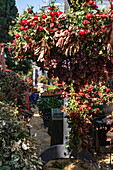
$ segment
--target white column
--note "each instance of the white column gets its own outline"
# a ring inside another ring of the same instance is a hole
[[[33,86],[35,86],[35,70],[36,62],[33,62]]]

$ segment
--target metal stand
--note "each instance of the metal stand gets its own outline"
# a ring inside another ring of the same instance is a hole
[[[111,166],[111,146],[110,148],[110,168]],[[111,145],[111,140],[110,142],[110,147]]]
[[[59,145],[54,145],[48,148],[48,149],[41,153],[42,154],[38,157],[41,158],[42,162],[43,162],[43,166],[48,162],[51,160],[64,158],[77,158],[83,161],[88,160],[94,162],[96,162],[91,154],[87,151],[83,150],[79,153],[77,153],[77,149],[76,148],[73,150],[69,152],[69,151],[66,147],[66,142],[68,142],[68,137],[69,131],[66,115],[68,114],[64,113],[63,120],[63,144]],[[67,101],[68,100],[64,99],[64,106],[65,104]]]
[[[112,150],[112,146],[113,136],[113,132],[109,133],[108,131],[107,136],[107,137],[111,139],[109,141],[110,143],[111,144],[106,147],[109,148],[110,148],[110,168],[111,166],[111,161],[112,157],[111,159]],[[111,130],[111,127],[110,128]]]

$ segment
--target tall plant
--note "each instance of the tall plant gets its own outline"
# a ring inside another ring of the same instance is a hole
[[[10,2],[10,0],[4,1],[0,0],[0,17],[1,15],[0,20],[0,43],[4,42],[5,43],[9,42],[10,41],[13,39],[11,35],[9,35],[9,28],[11,24],[13,26],[14,24],[12,23],[13,19],[17,17],[18,11],[17,6],[16,8],[15,0],[11,0]]]
[[[11,45],[15,50],[15,54],[18,59],[21,58],[31,59],[36,62],[42,68],[48,70],[49,77],[56,76],[54,77],[59,77],[59,81],[65,81],[68,85],[75,79],[75,86],[80,88],[87,84],[89,84],[93,81],[98,81],[102,78],[106,81],[108,76],[111,78],[113,74],[112,65],[112,49],[113,45],[112,40],[112,23],[113,11],[111,8],[107,14],[104,10],[99,10],[98,7],[94,1],[81,3],[80,8],[76,11],[72,8],[69,14],[64,14],[56,8],[55,8],[54,4],[51,4],[49,9],[39,14],[33,13],[33,7],[30,12],[25,11],[23,15],[16,19],[16,24],[14,28],[15,42]]]

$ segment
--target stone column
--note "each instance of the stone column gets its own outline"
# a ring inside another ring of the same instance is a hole
[[[68,13],[70,10],[70,6],[68,0],[64,0],[64,13]]]

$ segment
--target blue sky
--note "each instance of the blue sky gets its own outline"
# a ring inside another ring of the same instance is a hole
[[[34,12],[39,11],[40,8],[42,8],[40,7],[44,5],[44,2],[45,1],[46,3],[47,0],[43,0],[43,1],[41,0],[16,0],[16,5],[18,9],[19,14],[22,14],[24,9],[25,11],[28,7],[28,4],[30,7],[30,5],[34,6],[34,11],[36,11]]]
[[[34,12],[37,12],[35,11],[39,12],[39,9],[43,6],[49,3],[46,3],[51,1],[49,0],[16,0],[16,5],[18,9],[19,14],[22,14],[24,9],[25,11],[28,7],[28,5],[30,5],[34,6]],[[98,4],[100,4],[101,7],[100,8],[106,7],[106,5],[109,1],[108,2],[106,1],[105,0],[105,4],[102,5],[100,2],[100,0]],[[57,3],[61,3],[65,1],[63,0],[56,0]]]
[[[19,14],[22,14],[24,9],[25,10],[26,10],[28,6],[26,5],[30,5],[34,6],[34,12],[38,11],[36,12],[38,12],[40,8],[44,5],[47,5],[45,4],[50,1],[48,0],[16,0],[16,5],[18,9]],[[64,2],[64,0],[56,0],[57,3]],[[45,3],[43,2],[47,2]]]

